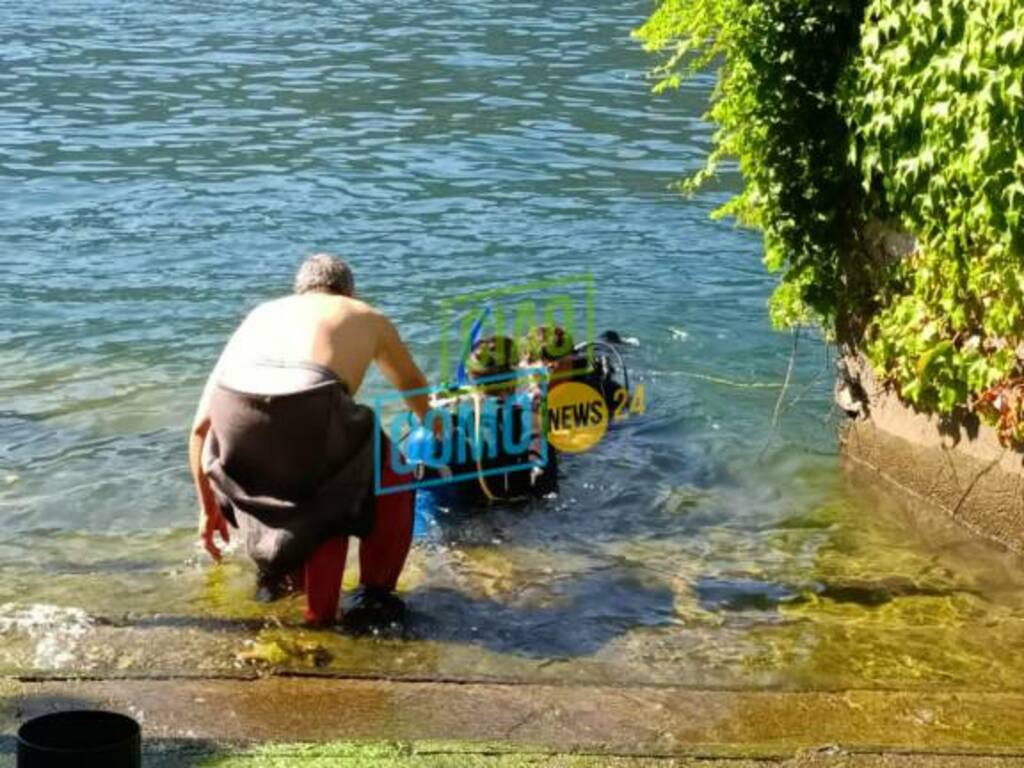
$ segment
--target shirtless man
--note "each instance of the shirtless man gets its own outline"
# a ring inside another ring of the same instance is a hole
[[[248,315],[230,339],[207,382],[194,420],[189,443],[189,461],[200,502],[202,544],[216,561],[222,557],[214,536],[229,541],[229,525],[238,529],[248,554],[257,563],[259,595],[269,600],[291,587],[307,593],[306,621],[321,624],[335,620],[349,534],[359,536],[361,588],[356,607],[345,615],[355,630],[400,620],[403,607],[393,592],[411,543],[414,499],[411,491],[375,495],[373,485],[374,418],[371,411],[353,400],[372,361],[392,385],[402,392],[426,388],[427,383],[392,323],[381,312],[354,297],[353,274],[340,258],[318,253],[306,259],[295,276],[295,294],[260,304]],[[429,408],[426,394],[407,396],[407,407],[421,419]],[[392,475],[388,462],[381,462],[382,486],[398,484],[403,479]]]

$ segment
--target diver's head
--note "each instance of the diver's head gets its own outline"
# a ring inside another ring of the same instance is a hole
[[[490,394],[504,394],[516,389],[516,381],[512,373],[518,361],[516,342],[508,336],[493,336],[481,339],[474,345],[466,364],[466,370],[472,383],[481,387]],[[480,381],[491,377],[502,377],[497,381]]]
[[[339,257],[326,253],[316,253],[307,257],[300,266],[295,278],[294,287],[295,294],[322,293],[350,297],[354,296],[354,277],[348,265]]]
[[[519,343],[520,363],[525,366],[538,366],[543,365],[552,370],[571,369],[573,362],[573,341],[571,336],[563,327],[546,325],[533,327]]]

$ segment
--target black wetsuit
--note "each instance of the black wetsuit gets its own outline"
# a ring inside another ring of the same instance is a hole
[[[217,383],[210,404],[211,431],[204,452],[204,466],[226,518],[240,529],[245,548],[264,576],[287,574],[302,565],[322,542],[336,536],[368,534],[373,525],[373,433],[375,421],[372,410],[353,401],[346,386],[330,369],[310,362],[257,360],[227,367]]]

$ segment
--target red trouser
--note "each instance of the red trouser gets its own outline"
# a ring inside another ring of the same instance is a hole
[[[360,540],[360,583],[365,586],[393,590],[403,568],[411,543],[413,533],[415,492],[411,490],[375,495],[375,521],[371,534]],[[331,623],[336,619],[348,546],[348,537],[338,537],[324,541],[306,562],[303,578],[307,598],[306,621],[315,624]],[[385,488],[410,483],[413,476],[394,473],[389,459],[391,449],[388,439],[381,435],[381,486]]]

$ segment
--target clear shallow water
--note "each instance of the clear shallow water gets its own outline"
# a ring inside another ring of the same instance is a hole
[[[627,37],[649,8],[644,2],[597,10],[585,3],[440,3],[404,8],[288,2],[165,3],[131,7],[98,2],[15,3],[0,10],[0,601],[0,668],[90,668],[139,672],[236,668],[235,654],[254,639],[322,645],[338,671],[768,685],[1019,685],[1024,624],[1022,563],[940,524],[922,525],[862,479],[843,480],[835,454],[827,353],[820,342],[803,339],[780,425],[772,429],[772,413],[790,353],[790,340],[769,330],[763,303],[770,289],[755,236],[707,218],[738,181],[727,174],[717,189],[685,202],[666,186],[699,163],[711,131],[700,119],[710,84],[698,80],[671,97],[651,97],[642,73],[651,63]],[[249,600],[250,574],[239,564],[209,569],[192,543],[195,504],[185,465],[184,438],[201,383],[226,335],[249,307],[286,289],[299,258],[311,248],[335,249],[352,261],[362,293],[391,312],[431,376],[439,372],[439,311],[445,298],[472,290],[588,271],[595,275],[597,324],[641,339],[629,362],[648,388],[648,415],[615,431],[596,452],[568,461],[560,499],[528,510],[500,511],[446,527],[417,546],[405,578],[417,640],[385,645],[262,625],[298,617],[294,602],[263,610]]]

